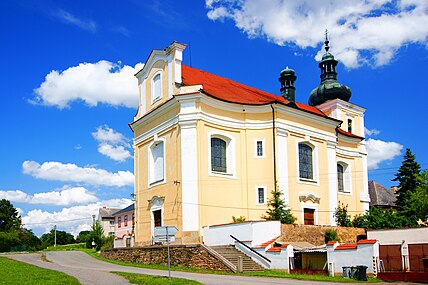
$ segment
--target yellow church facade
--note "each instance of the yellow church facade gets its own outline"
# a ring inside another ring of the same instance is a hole
[[[136,244],[150,244],[153,240],[154,226],[174,226],[178,228],[177,242],[193,243],[202,241],[201,227],[232,222],[232,216],[238,217],[243,216],[248,220],[261,220],[267,209],[272,190],[278,189],[299,224],[335,225],[334,212],[340,202],[348,206],[348,211],[354,214],[368,210],[369,200],[368,190],[367,161],[364,138],[364,109],[349,102],[350,89],[337,82],[335,67],[337,63],[328,51],[328,41],[325,56],[320,64],[322,82],[311,94],[310,105],[294,102],[294,71],[287,68],[280,73],[281,96],[268,93],[198,69],[181,64],[185,45],[175,42],[163,50],[153,50],[142,69],[137,74],[140,102],[138,111],[130,125],[134,133]]]

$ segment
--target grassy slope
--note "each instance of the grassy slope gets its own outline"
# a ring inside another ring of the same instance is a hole
[[[122,276],[129,280],[130,283],[135,284],[139,284],[162,285],[194,285],[203,284],[196,281],[179,278],[171,278],[160,276],[152,276],[148,275],[138,274],[119,272],[112,272],[114,273]]]
[[[81,284],[76,278],[57,271],[46,269],[14,260],[3,257],[0,257],[0,284],[6,284],[10,285],[14,284],[21,285],[56,285],[60,284],[69,285],[76,285]]]

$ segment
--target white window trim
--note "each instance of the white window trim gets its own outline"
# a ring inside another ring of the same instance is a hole
[[[161,224],[164,225],[164,203],[163,201],[161,205],[155,205],[151,206],[150,211],[151,229],[151,235],[153,238],[154,234],[154,212],[158,210],[161,210]]]
[[[304,223],[304,209],[313,209],[314,211],[314,225],[318,225],[318,206],[319,205],[306,202],[301,202],[301,220],[303,225]]]
[[[229,178],[236,178],[236,139],[228,134],[223,132],[209,132],[208,135],[208,175],[213,176]],[[211,138],[218,138],[223,139],[226,143],[226,172],[224,173],[222,172],[212,171],[211,160]]]
[[[342,192],[337,189],[338,194],[345,195],[352,195],[352,173],[350,164],[349,164],[342,160],[338,160],[337,163],[337,164],[341,164],[344,168],[344,176],[343,174],[344,182],[344,191]]]
[[[255,186],[256,200],[256,205],[267,205],[267,186],[265,185],[257,185]],[[259,188],[263,188],[264,196],[264,201],[263,203],[259,203],[259,195],[258,190]]]
[[[258,159],[261,158],[265,158],[266,156],[265,139],[255,139],[254,142],[254,157]],[[262,148],[263,154],[260,156],[258,156],[257,149],[257,143],[260,142],[262,143]]]
[[[297,179],[297,182],[302,184],[315,185],[319,186],[319,168],[318,151],[318,147],[317,145],[312,143],[308,140],[300,139],[301,140],[297,140],[296,149],[296,167],[297,171],[296,175]],[[299,155],[299,144],[305,144],[311,147],[312,149],[313,175],[313,179],[310,179],[300,178],[300,174]]]
[[[151,103],[153,104],[158,101],[162,98],[163,81],[162,76],[162,71],[160,70],[153,74],[153,75],[151,79]],[[160,79],[160,93],[159,97],[155,97],[154,80],[157,75],[159,75]]]
[[[150,188],[161,184],[165,184],[166,182],[166,142],[165,138],[158,138],[152,142],[148,145],[148,188]],[[163,179],[159,181],[152,181],[152,174],[151,172],[153,167],[152,156],[152,148],[153,144],[161,142],[164,143],[163,144],[163,153],[164,157],[163,162],[164,162],[163,169]]]

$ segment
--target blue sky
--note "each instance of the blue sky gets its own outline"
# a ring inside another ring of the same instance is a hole
[[[428,136],[425,127],[428,118],[425,105],[427,101],[426,80],[428,61],[428,4],[425,0],[377,1],[300,1],[223,1],[219,0],[195,1],[150,0],[144,1],[10,1],[0,1],[1,100],[0,106],[2,138],[0,152],[0,198],[7,198],[20,210],[24,223],[39,235],[57,225],[59,229],[76,234],[89,226],[92,216],[100,206],[124,207],[131,203],[130,196],[133,191],[132,133],[128,126],[136,112],[137,96],[137,83],[133,75],[142,65],[152,49],[162,49],[175,40],[189,45],[184,54],[184,63],[279,95],[278,73],[287,66],[297,70],[296,95],[298,101],[306,103],[311,90],[320,84],[317,60],[321,56],[325,29],[330,30],[331,52],[340,60],[338,80],[352,89],[351,102],[366,108],[366,123],[370,166],[369,177],[388,187],[395,184],[390,181],[400,164],[405,148],[411,149],[424,170],[428,165],[428,156],[425,147]]]

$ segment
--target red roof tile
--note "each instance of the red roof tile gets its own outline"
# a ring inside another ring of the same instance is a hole
[[[330,241],[325,245],[330,246],[334,246],[332,245],[336,244],[336,241]]]
[[[277,239],[279,238],[279,236],[277,237],[272,239],[266,242],[261,244],[261,245],[256,246],[256,248],[264,248],[271,244],[272,243]]]
[[[365,240],[361,240],[356,243],[358,244],[373,244],[377,242],[377,240],[373,239],[369,239]]]
[[[337,250],[342,250],[357,249],[357,244],[342,244],[338,246],[334,249]]]
[[[269,248],[266,252],[281,252],[282,248],[283,247],[273,247]]]
[[[366,138],[362,137],[361,137],[346,131],[338,127],[339,128],[336,128],[339,133],[346,136],[360,139],[362,140]]]
[[[261,105],[273,103],[289,104],[290,102],[282,97],[248,86],[226,78],[219,76],[191,67],[182,64],[182,81],[184,85],[203,85],[203,92],[216,98],[227,102],[251,105]],[[327,117],[323,112],[316,108],[302,103],[295,102],[294,106],[299,109],[325,117]]]

